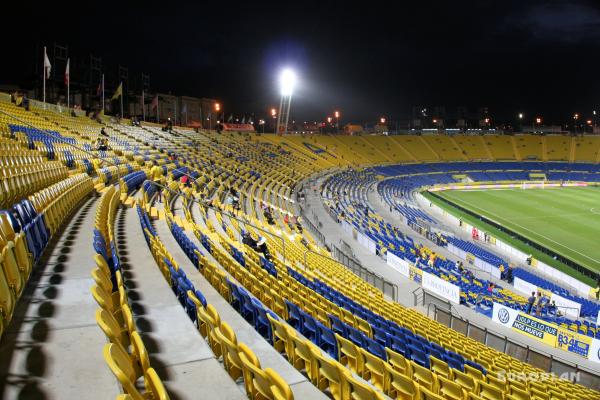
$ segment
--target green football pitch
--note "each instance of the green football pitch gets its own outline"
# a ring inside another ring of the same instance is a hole
[[[592,187],[575,188],[517,189],[475,190],[452,190],[436,193],[449,201],[497,223],[591,270],[600,272],[600,188]]]

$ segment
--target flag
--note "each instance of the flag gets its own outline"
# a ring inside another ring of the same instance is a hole
[[[102,92],[102,83],[100,82],[97,88],[96,96],[101,96]]]
[[[153,99],[151,103],[151,107],[150,109],[152,110],[158,107],[158,95],[156,95]]]
[[[233,116],[231,113],[227,121],[227,122],[231,123],[233,120]]]
[[[110,101],[118,99],[121,95],[122,97],[122,82],[121,82],[115,92]]]
[[[245,114],[244,117],[242,119],[241,123],[244,124],[245,124],[246,118]]]
[[[50,77],[51,71],[51,65],[48,57],[46,52],[46,48],[44,46],[44,70],[46,78],[47,79],[51,78]]]
[[[64,82],[66,86],[69,86],[70,80],[70,59],[67,59],[67,62],[65,71]]]

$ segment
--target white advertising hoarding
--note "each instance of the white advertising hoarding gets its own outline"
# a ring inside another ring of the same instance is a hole
[[[459,304],[460,302],[460,290],[459,286],[455,285],[436,276],[427,272],[423,272],[422,277],[422,287],[454,303]]]

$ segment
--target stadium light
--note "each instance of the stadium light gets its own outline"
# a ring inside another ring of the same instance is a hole
[[[519,120],[522,120],[524,115],[522,114],[524,113],[519,113],[518,116]]]
[[[541,124],[542,120],[542,118],[538,117],[536,119],[536,123],[539,124]]]
[[[274,119],[276,117],[277,113],[276,109],[275,108],[271,108],[271,115]]]
[[[381,117],[380,119],[380,123],[383,124],[387,121],[386,120],[385,117]]]
[[[332,117],[328,116],[327,118],[327,122],[330,123],[331,123],[332,119]]]
[[[281,96],[291,96],[296,82],[296,74],[291,69],[287,68],[281,72],[280,80]]]
[[[297,81],[295,72],[289,68],[285,68],[281,73],[279,79],[281,98],[277,123],[277,134],[287,134],[292,94]]]

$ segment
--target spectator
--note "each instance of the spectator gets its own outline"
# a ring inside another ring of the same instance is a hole
[[[102,126],[100,133],[100,135],[106,136],[107,137],[109,136],[105,130],[104,126],[103,128]]]
[[[556,315],[557,309],[557,307],[554,300],[553,300],[551,304],[548,305],[548,313],[552,315]]]
[[[270,254],[267,246],[265,237],[261,236],[257,243],[257,252],[262,253],[270,262],[271,260],[271,256]]]
[[[527,314],[531,314],[536,298],[535,296],[535,292],[532,292],[530,297],[528,299],[528,303]]]
[[[596,299],[599,300],[600,298],[600,277],[599,275],[597,282]]]
[[[500,278],[501,280],[505,280],[506,276],[505,268],[503,264],[500,264],[499,268],[500,274],[501,275]]]
[[[259,250],[257,246],[258,242],[253,238],[252,237],[250,233],[244,230],[242,232],[242,243],[247,245],[256,251]]]
[[[189,178],[187,175],[182,175],[180,179],[181,184],[185,187],[189,187],[191,186]]]
[[[487,291],[489,295],[493,295],[494,291],[494,284],[493,282],[489,282],[488,286]]]
[[[544,307],[545,303],[544,297],[542,296],[541,292],[538,292],[537,296],[536,309],[536,316],[541,316],[542,311]]]
[[[510,264],[506,274],[506,281],[510,284],[512,284],[514,279],[513,275],[514,271],[514,267],[511,265]]]
[[[154,166],[152,167],[150,171],[150,175],[154,184],[154,185],[157,190],[157,202],[162,202],[162,186],[163,169],[162,167],[158,165],[157,161],[154,161]]]

